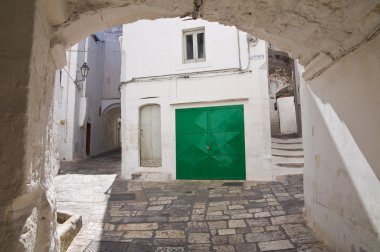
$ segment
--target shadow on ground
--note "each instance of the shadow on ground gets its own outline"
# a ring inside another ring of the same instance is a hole
[[[237,183],[229,181],[188,181],[154,182],[130,181],[121,180],[117,175],[120,171],[113,174],[105,173],[108,164],[114,170],[117,162],[116,153],[87,161],[89,165],[82,164],[77,167],[81,174],[75,174],[75,168],[67,169],[71,172],[56,177],[58,196],[58,207],[83,214],[84,226],[67,251],[129,251],[143,252],[148,251],[328,251],[327,247],[320,241],[305,224],[303,213],[303,186],[302,175],[280,177],[278,181],[268,183],[244,181]],[[92,175],[82,170],[92,168],[96,173]],[[101,169],[95,167],[98,161]]]

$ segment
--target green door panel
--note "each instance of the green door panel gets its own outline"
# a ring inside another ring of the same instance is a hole
[[[191,157],[181,157],[177,159],[177,167],[182,167],[179,169],[177,169],[177,175],[176,175],[178,179],[209,179],[209,169],[208,171],[209,163],[209,157],[207,156],[203,156],[195,157],[197,156],[193,156]]]
[[[177,141],[181,143],[181,145],[179,145],[177,150],[179,155],[183,157],[187,156],[208,155],[208,134],[206,133],[190,133],[188,134],[180,134]]]
[[[231,155],[227,156],[210,156],[210,160],[209,160],[213,165],[209,165],[209,170],[210,178],[214,179],[225,180],[241,180],[245,179],[245,172],[242,171],[245,169],[244,161],[243,156],[239,155],[234,156]]]
[[[177,129],[178,130],[182,133],[190,133],[207,132],[208,122],[207,114],[207,110],[203,109],[188,109],[190,110],[186,110],[179,112],[181,113],[176,113]]]
[[[243,112],[241,108],[237,108],[231,107],[223,109],[223,107],[215,107],[217,108],[210,109],[209,119],[210,127],[210,131],[216,132],[221,131],[221,132],[230,131],[240,131],[242,130],[242,126]]]
[[[210,154],[218,154],[231,155],[242,154],[242,133],[240,132],[211,132],[210,135]]]
[[[225,179],[232,180],[236,179],[240,180],[245,179],[245,155],[244,132],[244,116],[243,105],[236,105],[232,106],[208,107],[202,108],[180,109],[176,109],[176,159],[177,179]]]

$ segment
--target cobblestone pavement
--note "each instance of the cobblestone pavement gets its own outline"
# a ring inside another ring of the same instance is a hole
[[[303,190],[302,175],[281,176],[278,181],[266,183],[245,181],[241,184],[229,181],[189,181],[155,182],[127,181],[118,179],[116,167],[121,165],[116,153],[80,162],[65,163],[63,171],[55,179],[57,189],[58,209],[67,210],[82,214],[84,225],[70,247],[68,251],[134,251],[138,252],[151,251],[169,252],[192,251],[329,251],[306,226],[303,214]],[[110,166],[110,171],[116,174],[107,174],[105,167]],[[80,174],[74,171],[77,166]],[[90,173],[93,168],[96,174]]]

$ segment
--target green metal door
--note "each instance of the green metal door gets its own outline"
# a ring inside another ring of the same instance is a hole
[[[177,179],[207,179],[240,180],[245,179],[245,156],[244,133],[244,113],[242,104],[232,106],[208,107],[202,108],[180,109],[176,109],[176,156],[177,162],[176,166],[177,174]]]

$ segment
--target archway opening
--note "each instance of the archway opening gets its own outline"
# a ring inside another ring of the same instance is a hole
[[[40,0],[34,6],[32,2],[21,11],[17,3],[8,5],[14,12],[7,12],[7,8],[1,8],[5,16],[21,28],[6,33],[11,39],[4,40],[4,45],[18,50],[3,50],[6,56],[14,57],[13,52],[18,51],[20,55],[6,65],[7,69],[23,69],[35,69],[14,77],[14,71],[4,71],[6,79],[14,81],[17,85],[8,85],[3,99],[13,106],[4,106],[5,114],[15,119],[11,127],[5,124],[6,131],[2,138],[5,148],[4,168],[7,175],[3,179],[6,186],[23,185],[10,192],[5,192],[5,203],[3,207],[11,212],[23,211],[23,215],[14,216],[14,224],[3,227],[9,238],[4,248],[17,248],[36,245],[38,251],[50,246],[46,234],[50,224],[38,224],[29,231],[38,243],[18,242],[27,221],[36,222],[38,212],[43,208],[42,217],[52,220],[51,206],[47,206],[52,199],[44,186],[50,182],[44,167],[52,163],[51,144],[46,132],[51,94],[50,81],[53,77],[47,73],[53,69],[48,53],[39,49],[50,47],[54,65],[62,66],[62,48],[83,37],[78,31],[88,34],[97,26],[107,27],[117,23],[127,12],[129,18],[176,16],[201,13],[205,19],[214,20],[237,25],[244,31],[258,31],[258,36],[272,42],[301,61],[306,67],[306,79],[305,94],[308,113],[304,113],[308,131],[306,138],[310,144],[308,161],[312,172],[305,178],[307,207],[306,212],[312,223],[331,240],[332,244],[345,250],[356,249],[377,250],[378,244],[373,231],[379,229],[376,223],[376,194],[364,194],[378,187],[379,174],[378,141],[378,119],[370,116],[377,113],[378,101],[375,97],[379,88],[369,83],[377,83],[378,53],[378,30],[379,18],[377,1],[345,2],[330,4],[320,1],[304,1],[294,4],[287,2],[276,3],[236,1],[232,7],[226,1],[216,6],[214,1],[198,1],[194,3],[187,1],[160,1],[126,6],[118,1],[105,4],[66,3],[62,6],[55,6],[56,2],[48,4]],[[24,23],[14,22],[15,10],[23,12]],[[349,216],[355,216],[365,224],[358,227],[351,223]],[[344,232],[338,232],[330,227],[332,222],[343,227]],[[364,133],[362,122],[369,122]],[[347,162],[347,156],[354,157],[354,162]],[[360,241],[369,238],[370,242],[364,245]],[[18,103],[9,102],[17,96]],[[348,230],[360,230],[354,235]],[[32,61],[35,68],[29,68]],[[67,36],[70,32],[75,38]],[[361,167],[360,172],[354,167]],[[361,183],[364,176],[366,183]],[[53,39],[52,30],[56,32]],[[15,133],[14,128],[21,129]],[[51,11],[55,8],[59,13]],[[357,65],[357,60],[363,64]],[[23,37],[27,32],[29,36]]]

